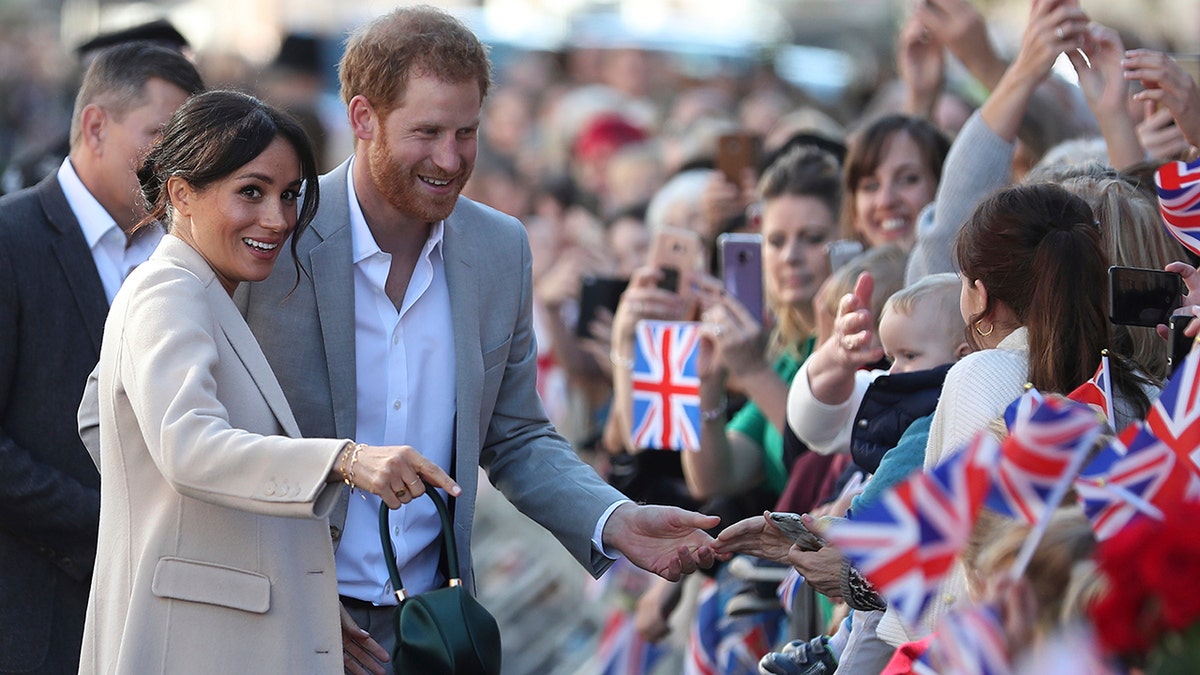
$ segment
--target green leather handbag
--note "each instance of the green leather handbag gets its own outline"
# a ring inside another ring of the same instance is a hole
[[[394,549],[389,533],[388,506],[381,502],[379,514],[380,535],[391,583],[399,603],[393,615],[397,640],[391,656],[397,674],[498,675],[501,671],[501,640],[498,626],[494,618],[466,589],[459,578],[450,578],[447,586],[411,596],[406,593],[397,568]],[[444,554],[451,574],[457,574],[459,567],[452,525],[445,502],[433,487],[426,483],[426,493],[434,502],[441,520]]]

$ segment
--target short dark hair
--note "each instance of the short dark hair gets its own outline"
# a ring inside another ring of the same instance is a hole
[[[158,78],[178,87],[191,96],[204,90],[203,80],[193,64],[177,51],[143,42],[136,42],[110,47],[102,50],[86,71],[74,104],[70,136],[72,147],[79,142],[82,132],[81,126],[83,109],[92,103],[101,104],[118,119],[145,100],[145,84],[152,78]]]
[[[257,157],[277,138],[283,138],[293,147],[301,163],[304,197],[292,237],[292,250],[294,259],[298,239],[315,215],[319,201],[318,171],[312,144],[300,124],[287,114],[249,95],[235,91],[217,90],[193,96],[174,114],[148,152],[137,174],[148,215],[143,223],[159,221],[170,227],[170,203],[166,188],[168,178],[180,177],[194,189],[202,190],[232,173]]]

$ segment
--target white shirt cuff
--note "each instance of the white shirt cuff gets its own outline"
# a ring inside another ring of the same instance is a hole
[[[611,552],[603,545],[602,536],[605,527],[610,517],[615,510],[622,505],[628,503],[633,503],[631,500],[625,499],[613,503],[602,515],[599,519],[595,527],[591,541],[594,548],[603,555],[609,559],[616,560],[623,556],[618,552]]]

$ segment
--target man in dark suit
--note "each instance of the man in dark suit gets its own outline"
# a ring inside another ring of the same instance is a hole
[[[0,672],[76,673],[96,543],[99,507],[98,474],[78,436],[76,414],[86,378],[98,359],[103,325],[112,298],[129,270],[148,256],[161,234],[155,227],[132,232],[144,213],[138,204],[135,166],[158,130],[189,95],[202,90],[202,79],[189,61],[177,52],[140,42],[107,49],[90,65],[73,108],[70,154],[57,171],[37,185],[0,199],[0,466],[4,467],[0,481]]]

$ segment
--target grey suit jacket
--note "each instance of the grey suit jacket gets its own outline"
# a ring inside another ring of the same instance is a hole
[[[130,275],[115,299],[105,331],[97,378],[103,479],[99,547],[84,636],[80,673],[341,673],[343,669],[333,554],[326,517],[341,492],[328,478],[344,440],[288,438],[300,435],[285,397],[244,320],[204,259],[185,242],[168,234],[150,259]]]
[[[483,466],[492,482],[524,513],[544,526],[593,574],[599,576],[612,562],[594,550],[590,542],[596,522],[608,507],[625,497],[598,477],[548,421],[536,391],[536,351],[531,320],[531,255],[524,227],[516,219],[462,197],[445,225],[444,250],[454,333],[457,411],[454,477],[464,489],[453,514],[462,578],[474,589],[470,550],[477,484],[476,466]],[[284,255],[264,282],[241,285],[236,298],[279,380],[305,436],[353,437],[356,426],[354,287],[347,181],[349,160],[321,179],[320,207],[312,226],[298,239],[298,260],[306,272],[298,275]],[[348,489],[330,519],[335,546],[344,523]]]
[[[89,582],[95,557],[99,504],[99,478],[77,434],[75,416],[85,379],[97,360],[108,303],[86,241],[54,174],[36,186],[0,199],[0,468],[0,650],[0,672],[75,672]]]

